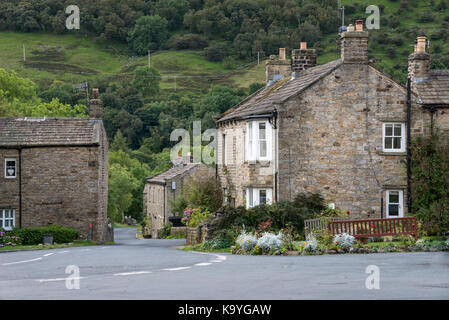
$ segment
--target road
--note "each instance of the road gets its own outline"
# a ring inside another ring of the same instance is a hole
[[[135,238],[135,229],[131,228],[116,229],[116,245],[83,247],[19,252],[0,253],[0,299],[300,299],[449,299],[449,256],[448,252],[360,254],[313,256],[241,256],[226,254],[204,254],[178,250],[173,247],[183,244],[184,240],[140,240]],[[379,267],[380,288],[368,290],[365,285],[368,275],[365,270],[370,264]],[[78,266],[79,274],[66,272],[66,268],[71,265]],[[79,279],[79,289],[72,287]],[[66,282],[73,288],[67,289]],[[68,276],[76,278],[67,281]]]

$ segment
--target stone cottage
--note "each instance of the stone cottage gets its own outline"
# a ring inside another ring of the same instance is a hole
[[[102,103],[98,98],[98,90],[94,89],[93,97],[89,106],[89,118],[34,118],[22,117],[18,118],[4,117],[0,119],[0,225],[7,230],[13,227],[23,228],[44,226],[54,224],[75,228],[79,231],[81,239],[87,239],[91,233],[92,239],[101,242],[113,239],[106,239],[107,221],[108,167],[108,142],[102,119],[103,112]]]
[[[184,159],[178,162],[171,168],[166,171],[152,177],[148,178],[143,192],[144,209],[147,218],[150,222],[149,227],[144,232],[144,236],[154,238],[158,238],[158,232],[166,224],[170,222],[170,218],[176,217],[171,208],[171,201],[175,200],[182,194],[184,187],[188,180],[192,178],[196,174],[205,175],[214,173],[214,169],[200,163],[192,163],[189,155],[188,160]]]
[[[238,205],[254,206],[259,204],[294,198],[298,192],[318,192],[322,194],[329,206],[351,211],[353,217],[365,217],[368,212],[377,217],[400,217],[409,211],[407,157],[409,141],[408,137],[426,134],[431,123],[436,123],[441,127],[449,128],[449,109],[448,72],[430,70],[430,57],[426,50],[426,38],[418,38],[414,53],[409,57],[409,70],[411,81],[411,91],[409,100],[407,87],[399,83],[370,63],[368,56],[368,32],[363,30],[363,21],[358,20],[355,26],[349,25],[347,32],[341,33],[341,58],[319,66],[315,66],[316,54],[303,43],[299,50],[293,50],[290,61],[286,60],[284,49],[280,49],[279,57],[271,56],[266,65],[266,86],[226,112],[215,121],[218,127],[217,150],[217,174],[225,193]]]

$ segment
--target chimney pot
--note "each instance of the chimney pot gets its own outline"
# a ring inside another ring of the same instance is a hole
[[[358,32],[362,32],[363,30],[363,20],[356,20],[356,31]]]
[[[347,32],[351,32],[355,31],[355,27],[351,24],[349,24],[349,26],[347,28]]]
[[[417,43],[416,47],[415,52],[424,53],[426,52],[426,44],[427,40],[426,37],[422,36],[417,38]]]
[[[307,42],[301,42],[300,45],[300,50],[307,50]]]
[[[279,48],[279,58],[280,60],[284,60],[286,59],[285,48]]]

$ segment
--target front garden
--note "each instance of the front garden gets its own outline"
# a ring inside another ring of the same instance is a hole
[[[345,233],[332,235],[327,228],[309,234],[306,241],[305,226],[305,220],[318,218],[323,221],[327,221],[332,218],[349,218],[351,213],[347,211],[332,210],[326,207],[320,195],[316,194],[298,194],[293,201],[283,201],[268,205],[263,205],[248,209],[243,207],[233,208],[228,207],[222,208],[213,213],[206,209],[199,207],[193,209],[189,208],[185,210],[183,220],[189,228],[202,228],[207,230],[197,244],[186,246],[185,250],[228,252],[235,254],[266,255],[312,255],[354,253],[412,252],[425,251],[449,251],[449,238],[443,233],[439,235],[426,230],[418,223],[420,239],[416,241],[411,235],[369,237],[358,240],[353,236]],[[367,231],[362,229],[359,231],[364,233]]]

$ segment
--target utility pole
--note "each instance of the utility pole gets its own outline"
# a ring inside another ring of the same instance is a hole
[[[23,55],[24,63],[26,63],[26,50],[24,42],[23,44]]]
[[[174,76],[174,89],[176,92],[176,76]]]
[[[259,50],[258,53],[258,66],[260,63],[260,59]]]
[[[148,66],[151,67],[151,52],[152,51],[148,50]]]

